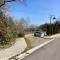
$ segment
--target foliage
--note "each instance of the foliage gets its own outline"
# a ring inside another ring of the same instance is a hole
[[[21,34],[27,33],[25,32],[27,31],[30,24],[30,20],[26,18],[24,18],[22,17],[17,23],[17,28],[19,36]]]
[[[24,32],[19,32],[18,35],[18,37],[24,37],[25,33],[24,35]]]
[[[47,23],[42,25],[37,28],[39,29],[43,29],[41,30],[46,31],[47,35],[52,35],[53,34],[60,33],[60,21],[59,20],[53,23],[49,24],[47,24]]]
[[[17,29],[16,25],[11,17],[9,17],[7,23],[7,28],[11,29],[11,32],[10,33],[14,36],[12,37],[16,37],[17,33]]]
[[[13,41],[15,40],[12,38],[16,38],[16,28],[14,23],[12,19],[13,18],[8,18],[0,9],[0,45],[4,46],[5,45],[9,44]]]

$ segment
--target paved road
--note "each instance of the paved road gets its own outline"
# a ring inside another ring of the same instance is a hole
[[[43,47],[39,49],[35,52],[23,59],[21,60],[60,60],[60,38],[56,38],[55,41],[54,41]]]

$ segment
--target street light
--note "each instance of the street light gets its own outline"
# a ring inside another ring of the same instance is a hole
[[[51,20],[54,19],[55,20],[56,19],[54,15],[50,15],[50,33],[52,36],[52,31]]]
[[[54,15],[50,15],[50,23],[51,25],[51,20],[53,19],[57,19],[56,18]]]

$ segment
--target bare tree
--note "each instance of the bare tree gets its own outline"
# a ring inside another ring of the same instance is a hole
[[[6,3],[16,1],[18,0],[0,0],[0,7],[4,6]],[[27,0],[19,0],[21,3],[25,2]]]
[[[21,18],[18,24],[18,26],[20,29],[21,30],[27,29],[30,23],[29,22],[31,21],[24,18]]]

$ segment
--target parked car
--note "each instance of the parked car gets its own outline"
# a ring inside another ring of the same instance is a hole
[[[39,37],[43,37],[45,34],[45,32],[42,32],[38,31],[34,33],[34,36]]]
[[[36,32],[35,31],[34,36],[41,36],[41,32]]]

